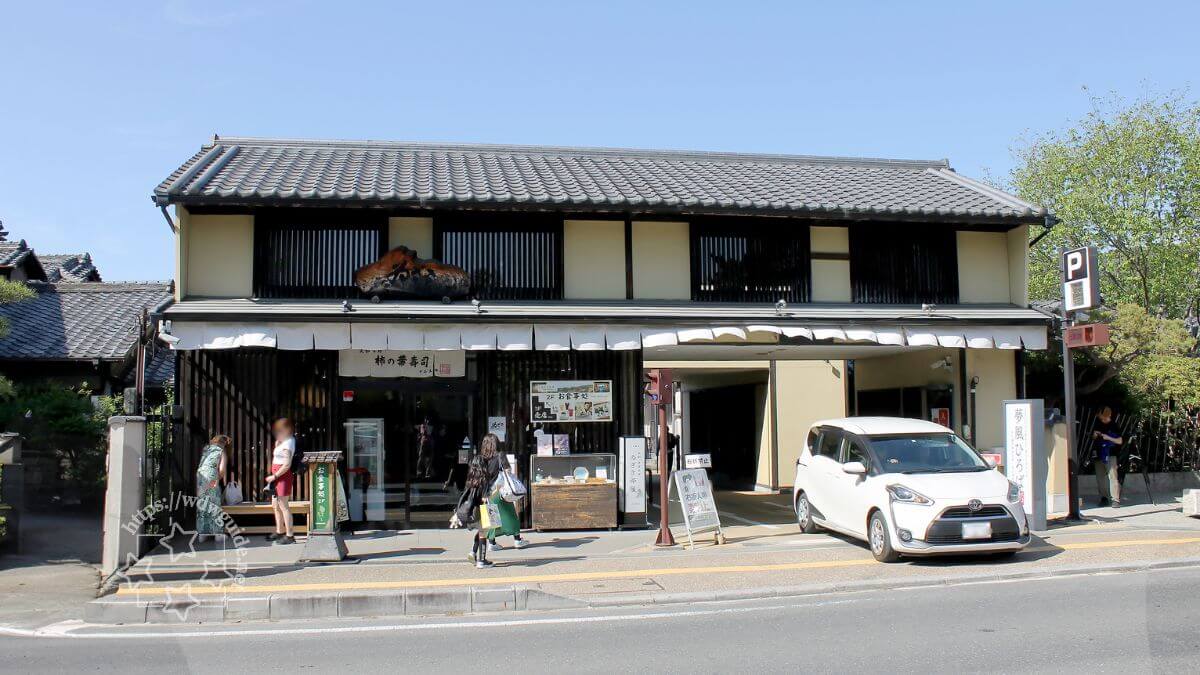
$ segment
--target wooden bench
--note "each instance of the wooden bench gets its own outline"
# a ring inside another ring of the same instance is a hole
[[[273,508],[271,503],[243,502],[239,504],[222,506],[223,511],[232,517],[249,515],[264,516],[273,516]],[[294,525],[294,532],[307,534],[310,520],[310,501],[291,500],[289,504],[289,510],[293,513]],[[241,528],[245,534],[269,534],[275,532],[275,525],[254,525]],[[295,518],[302,515],[303,522]]]

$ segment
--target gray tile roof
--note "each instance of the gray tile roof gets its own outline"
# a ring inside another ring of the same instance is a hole
[[[0,305],[0,315],[8,319],[10,331],[0,342],[0,359],[40,359],[63,360],[87,359],[120,360],[128,355],[136,343],[138,322],[142,311],[154,309],[164,305],[172,298],[171,286],[168,282],[143,283],[29,284],[37,293],[35,298],[23,302]]]
[[[27,246],[25,240],[17,241],[0,241],[0,265],[9,266],[14,266],[19,264],[29,256],[33,254],[33,249]]]
[[[175,352],[165,347],[159,347],[150,354],[147,360],[145,370],[145,380],[148,386],[163,386],[172,381],[175,375]],[[136,371],[130,375],[135,375]]]
[[[1046,210],[954,173],[947,162],[725,153],[515,146],[332,141],[216,137],[155,188],[156,204],[258,204],[282,201],[333,204],[357,201],[386,205],[527,207],[548,210],[582,210],[683,213],[759,213],[783,215],[846,215],[888,218],[936,217],[1028,222],[1044,218]]]
[[[39,257],[45,271],[48,282],[55,283],[63,282],[68,283],[96,282],[101,280],[99,273],[89,253],[71,254],[41,255]]]

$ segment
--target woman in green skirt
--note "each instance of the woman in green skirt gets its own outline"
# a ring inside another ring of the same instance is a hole
[[[498,490],[490,496],[491,502],[497,504],[501,518],[501,527],[491,529],[488,533],[488,550],[492,551],[501,548],[495,541],[497,536],[514,536],[514,548],[523,548],[527,543],[521,538],[520,527],[520,519],[514,504],[503,499]],[[486,464],[489,482],[489,488],[502,471],[511,471],[511,467],[506,456],[499,451],[499,439],[494,433],[487,433],[480,443],[480,453]]]

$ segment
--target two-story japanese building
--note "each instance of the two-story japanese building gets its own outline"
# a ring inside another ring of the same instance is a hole
[[[650,422],[642,395],[644,368],[671,367],[680,386],[672,412],[684,451],[711,452],[718,486],[775,490],[790,486],[795,459],[813,420],[850,414],[890,414],[941,420],[984,449],[1003,443],[1000,401],[1022,395],[1022,351],[1046,348],[1049,317],[1028,305],[1026,255],[1030,233],[1053,222],[1045,210],[954,172],[946,162],[668,151],[324,141],[216,137],[165,179],[152,195],[176,231],[176,303],[162,314],[162,333],[178,353],[177,382],[184,432],[177,441],[197,450],[215,432],[234,436],[234,469],[251,482],[266,471],[269,420],[285,414],[298,420],[304,445],[344,450],[352,519],[396,526],[446,523],[464,436],[476,442],[487,429],[499,430],[528,478],[570,482],[572,474],[536,476],[528,458],[543,452],[616,453],[622,436],[643,436]],[[620,470],[588,463],[580,482],[622,481]]]

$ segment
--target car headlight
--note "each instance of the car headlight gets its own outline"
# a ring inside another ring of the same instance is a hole
[[[1021,485],[1013,481],[1009,481],[1009,487],[1007,497],[1009,503],[1017,503],[1020,501],[1021,493]]]
[[[897,502],[921,505],[933,505],[933,500],[913,490],[902,485],[887,485],[887,489],[893,502]]]

